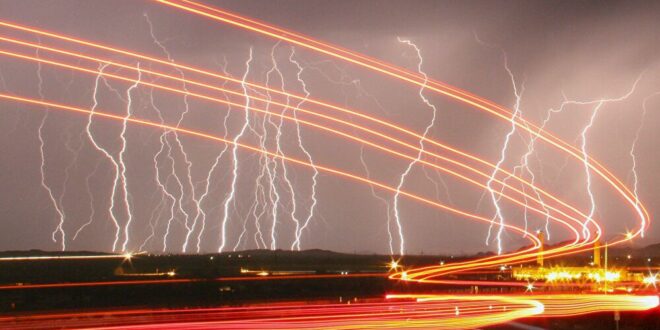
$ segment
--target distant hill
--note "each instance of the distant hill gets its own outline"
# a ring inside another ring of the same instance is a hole
[[[313,249],[298,251],[284,250],[280,249],[274,250],[255,249],[239,251],[219,253],[219,255],[236,255],[267,256],[280,256],[284,257],[295,256],[330,257],[344,257],[367,256],[387,256],[374,253],[346,253],[320,249]],[[0,257],[33,256],[56,256],[79,255],[111,255],[114,253],[89,251],[46,251],[35,249],[30,250],[20,250],[0,251]],[[660,257],[660,242],[643,247],[619,246],[609,248],[609,253],[614,256],[633,254],[640,257]],[[493,252],[481,252],[471,255],[455,256],[463,258],[485,257],[495,255]],[[550,249],[568,242],[560,242],[558,243],[545,245],[545,249]],[[431,257],[435,256],[445,258],[449,256],[445,255],[436,255],[430,254],[425,257]],[[515,251],[520,251],[528,248],[531,246],[524,246]],[[217,253],[205,253],[201,255],[218,255]],[[413,255],[407,255],[412,257]]]
[[[21,256],[19,257],[34,256],[57,256],[80,255],[112,255],[113,253],[102,252],[88,251],[46,251],[35,249],[30,250],[18,250],[0,251],[0,256],[5,257],[9,256],[14,257]]]

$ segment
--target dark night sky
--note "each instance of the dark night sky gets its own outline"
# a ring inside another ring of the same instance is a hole
[[[627,99],[603,104],[587,136],[587,150],[632,188],[630,149],[641,124],[636,150],[640,199],[655,217],[660,207],[660,157],[656,144],[660,139],[660,5],[642,2],[506,1],[211,1],[207,3],[299,32],[417,71],[418,57],[413,47],[397,41],[398,36],[417,44],[423,58],[422,71],[434,78],[512,108],[516,102],[512,82],[504,66],[503,50],[521,96],[520,110],[525,118],[540,124],[549,109],[557,109],[565,99],[584,102],[607,98],[616,99],[635,89]],[[45,112],[40,108],[2,101],[0,105],[0,249],[61,249],[61,235],[51,236],[61,219],[41,182],[40,127],[43,140],[45,181],[63,214],[66,249],[111,251],[116,231],[108,211],[115,171],[111,161],[92,145],[86,130],[88,117],[56,111]],[[264,84],[272,67],[271,52],[282,71],[285,89],[303,94],[294,63],[289,61],[292,46],[147,1],[1,1],[2,21],[13,22],[164,58],[163,46],[175,61],[221,72],[225,63],[228,74],[239,78],[245,74],[250,46],[254,53],[247,79]],[[210,167],[225,145],[190,137],[180,136],[181,149],[171,134],[166,137],[165,153],[161,152],[162,131],[128,125],[126,132],[126,179],[133,216],[127,250],[163,251],[172,195],[176,201],[167,244],[170,252],[180,252],[186,236],[186,214],[191,225],[197,212],[194,199],[203,193]],[[301,75],[311,96],[374,115],[422,133],[433,112],[419,97],[419,90],[346,63],[297,48],[294,57],[303,67]],[[375,198],[368,187],[322,173],[318,176],[316,213],[301,238],[301,247],[349,251],[390,253],[387,206],[392,207],[392,194],[380,191]],[[407,253],[466,253],[495,249],[485,244],[488,226],[442,212],[403,198],[399,206]],[[496,163],[511,124],[426,91],[422,94],[437,108],[437,119],[428,135]],[[0,88],[5,92],[87,107],[92,107],[96,77],[0,56]],[[253,208],[267,210],[257,223],[262,226],[264,242],[271,246],[272,205],[255,198],[255,180],[262,171],[259,155],[239,149],[235,199],[229,205],[225,250],[259,247]],[[541,143],[529,162],[538,184],[586,212],[590,207],[582,163],[561,155]],[[488,195],[479,203],[483,190],[442,174],[438,175],[415,166],[403,188],[468,211],[491,217],[495,211]],[[200,235],[200,251],[216,251],[221,243],[221,224],[226,200],[231,187],[233,166],[230,146],[211,175],[208,195],[201,206],[206,215],[205,229]],[[316,163],[366,175],[360,160],[361,146],[301,125],[302,144]],[[241,130],[245,117],[241,109],[231,109],[226,129],[222,127],[228,108],[189,98],[189,109],[180,126],[234,138]],[[159,122],[158,109],[167,123],[175,125],[186,108],[185,99],[141,86],[132,91],[132,112],[135,117]],[[597,178],[593,184],[598,219],[604,226],[606,238],[635,227],[634,213]],[[582,128],[587,124],[596,104],[570,105],[552,116],[546,128],[558,136],[580,147]],[[366,147],[361,151],[371,177],[395,187],[409,163]],[[295,236],[291,195],[280,168],[274,187],[282,196],[277,214],[276,248],[290,248]],[[305,219],[311,208],[312,170],[288,164],[287,173],[296,194],[297,218]],[[125,115],[129,84],[108,80],[96,93],[99,109]],[[94,139],[117,161],[121,150],[121,123],[95,119],[91,126]],[[516,131],[503,164],[507,169],[519,164],[530,137]],[[295,124],[282,124],[281,148],[287,155],[306,158],[297,141]],[[263,117],[254,114],[241,142],[256,144]],[[506,221],[522,225],[522,212],[508,204],[504,206]],[[0,34],[37,42],[37,37],[0,27]],[[525,241],[509,233],[503,238],[506,249],[516,249]],[[641,245],[660,241],[660,230],[653,224]],[[90,49],[45,39],[41,42],[88,53]],[[551,224],[552,242],[568,238],[567,232]],[[530,231],[544,227],[544,217],[530,216]],[[94,52],[134,67],[135,59]],[[119,204],[115,211],[122,227],[126,220],[126,209]],[[267,147],[275,147],[275,131],[269,130],[266,139]],[[191,185],[188,180],[182,148],[190,160]],[[390,222],[395,250],[399,247],[397,228]],[[0,49],[35,52],[0,42]],[[164,192],[156,183],[156,166],[166,187]],[[188,251],[195,252],[197,228]],[[282,88],[278,79],[269,81],[276,88]],[[119,188],[115,203],[124,202]],[[149,20],[158,43],[151,37]]]

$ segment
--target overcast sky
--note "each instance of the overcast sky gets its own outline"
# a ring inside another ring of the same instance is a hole
[[[315,178],[313,169],[280,162],[220,143],[128,124],[122,135],[122,123],[58,111],[0,101],[0,250],[28,249],[109,251],[116,249],[139,250],[181,252],[188,236],[187,252],[227,250],[270,247],[290,249],[298,236],[301,249],[317,248],[348,252],[398,253],[403,236],[406,253],[469,253],[496,249],[496,241],[487,245],[488,226],[401,197],[396,205],[393,194],[321,172]],[[420,61],[414,47],[398,40],[408,40],[419,48],[423,73],[513,109],[518,91],[522,116],[538,125],[567,99],[589,104],[567,106],[551,116],[546,128],[566,141],[585,148],[632,189],[633,184],[631,148],[638,133],[635,149],[639,197],[654,217],[660,208],[660,155],[657,144],[660,139],[660,5],[642,2],[506,1],[205,1],[211,4],[417,71]],[[0,1],[1,20],[43,29],[186,64],[281,89],[353,109],[392,122],[422,134],[434,115],[420,95],[419,89],[347,63],[148,1]],[[311,127],[251,113],[246,127],[244,109],[175,95],[141,85],[130,90],[131,84],[27,61],[0,55],[1,92],[90,108],[97,100],[97,110],[125,116],[130,98],[132,117],[192,129],[277,151],[278,140],[282,154],[360,175],[396,187],[410,162]],[[427,136],[497,164],[511,124],[425,90],[421,94],[436,109],[436,119]],[[538,185],[587,213],[591,206],[583,164],[538,141],[528,165]],[[491,218],[495,210],[489,193],[454,177],[415,165],[405,178],[402,189],[456,208]],[[595,217],[604,225],[605,239],[637,227],[633,212],[601,179],[593,178]],[[133,67],[152,68],[177,77],[181,72],[145,61],[4,28],[0,28],[1,35],[105,58]],[[501,164],[509,170],[520,163],[530,137],[516,130]],[[96,70],[98,63],[62,57],[2,42],[0,49],[58,60]],[[502,200],[505,222],[524,226],[524,213]],[[596,108],[595,100],[620,98],[629,93],[625,100],[602,104],[583,142],[581,134]],[[511,232],[502,237],[505,249],[518,249],[526,241]],[[545,230],[545,217],[529,213],[529,231]],[[660,230],[653,224],[640,245],[659,242]],[[550,223],[551,242],[569,238],[568,232]],[[137,73],[108,66],[107,72],[136,77]],[[223,82],[188,73],[187,77],[223,86]],[[358,123],[355,117],[323,110],[341,119]],[[248,97],[269,97],[261,91],[247,89]],[[161,83],[180,89],[188,87],[162,79]],[[226,84],[228,88],[245,94],[240,84]],[[252,101],[253,107],[266,108],[264,102]],[[283,112],[282,106],[272,106],[268,111]],[[395,206],[398,210],[401,229],[396,225]],[[355,136],[367,138],[366,134],[348,130]],[[242,105],[242,97],[228,98]],[[282,74],[274,72],[273,59]],[[145,81],[159,82],[146,74]],[[216,91],[214,97],[228,97]]]

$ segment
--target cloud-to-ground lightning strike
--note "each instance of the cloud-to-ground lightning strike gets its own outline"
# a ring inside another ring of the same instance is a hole
[[[213,174],[219,166],[221,160],[228,149],[228,145],[226,143],[217,155],[206,176],[204,187],[204,192],[200,195],[199,200],[201,219],[201,226],[197,234],[196,252],[200,254],[202,237],[206,228],[207,214],[203,208],[203,204],[209,194],[211,185],[211,179]],[[227,123],[232,110],[228,109],[222,120],[224,134],[223,138],[227,139],[228,129]],[[221,68],[224,74],[228,76],[227,67],[227,62],[226,57]],[[223,84],[223,88],[226,84],[226,80]],[[227,106],[231,108],[231,105]],[[225,98],[226,94],[224,94]]]
[[[404,186],[406,178],[409,174],[414,166],[420,161],[424,148],[424,141],[431,129],[435,124],[437,110],[435,106],[425,97],[423,93],[426,87],[426,82],[420,88],[418,93],[424,104],[431,109],[432,115],[428,124],[425,128],[422,137],[419,141],[419,150],[415,159],[409,163],[403,173],[401,174],[397,188],[397,193],[395,193],[393,200],[393,210],[399,236],[399,254],[402,255],[405,253],[405,243],[399,207],[399,201],[400,195],[399,190]],[[418,59],[417,68],[418,72],[427,80],[427,76],[422,69],[423,63],[423,58],[420,50],[417,45],[409,40],[397,38],[398,41],[414,48]]]
[[[131,208],[131,200],[128,188],[127,167],[125,159],[125,155],[127,147],[127,142],[126,135],[128,120],[132,115],[133,99],[132,92],[139,86],[141,78],[140,64],[137,63],[138,74],[137,79],[126,91],[126,115],[122,127],[120,135],[121,144],[121,148],[119,152],[119,162],[121,169],[120,174],[122,185],[122,191],[124,206],[127,216],[126,222],[124,228],[124,239],[121,251],[127,251],[127,246],[130,238],[129,231],[133,218],[133,214]]]
[[[300,227],[300,221],[297,216],[298,208],[298,204],[296,191],[292,182],[287,164],[281,160],[278,167],[281,168],[281,177],[286,185],[289,192],[290,202],[291,207],[290,214],[290,219],[294,222],[296,230]],[[275,198],[273,201],[272,211],[273,223],[271,227],[271,249],[277,249],[277,236],[276,232],[279,206],[280,200],[280,196],[277,190],[276,180],[278,164],[274,163],[273,174],[269,175],[270,181],[270,188],[275,192]],[[282,72],[279,67],[275,56],[275,52],[280,42],[276,42],[271,49],[270,56],[271,67],[266,74],[266,86],[270,86],[270,78],[271,74],[276,74],[279,78],[279,83],[283,91],[285,88],[285,79]],[[268,116],[269,123],[276,129],[275,140],[276,150],[279,155],[284,156],[285,154],[283,147],[283,136],[284,122],[281,118],[276,126],[272,121],[272,116]],[[287,98],[281,113],[284,114],[288,111],[291,99]],[[267,92],[267,97],[270,101],[272,98],[271,94]],[[269,104],[266,109],[271,109]],[[263,134],[266,135],[265,129]]]
[[[637,157],[635,151],[637,144],[639,140],[642,129],[644,126],[644,119],[646,118],[647,110],[647,102],[652,98],[660,95],[660,92],[656,92],[642,99],[642,112],[639,126],[635,132],[635,135],[629,153],[631,158],[632,164],[631,171],[633,178],[633,191],[637,208],[639,207],[638,182],[639,184],[637,169]],[[646,228],[646,224],[644,222],[642,225],[643,229],[641,232],[641,237],[644,237],[644,233]]]
[[[57,235],[59,235],[61,248],[62,250],[66,250],[66,235],[63,229],[63,225],[65,220],[65,215],[62,204],[55,197],[51,187],[47,182],[45,170],[46,161],[45,152],[45,142],[43,136],[43,130],[49,115],[49,111],[46,111],[42,118],[42,119],[38,128],[38,139],[40,144],[39,149],[41,162],[40,166],[41,180],[41,186],[47,193],[52,205],[59,217],[59,220],[55,230],[52,232],[51,237],[53,242],[57,242]],[[43,85],[42,66],[40,62],[37,65],[38,89],[38,93],[41,99],[44,99]],[[36,55],[38,58],[39,54],[37,49]]]
[[[513,74],[509,67],[507,54],[502,50],[502,56],[504,63],[504,67],[507,72],[512,83],[515,97],[514,110],[510,119],[511,123],[511,127],[505,136],[505,138],[500,152],[499,159],[495,167],[487,184],[490,195],[495,211],[493,219],[497,219],[500,225],[497,231],[496,239],[497,243],[497,253],[501,255],[503,251],[502,242],[502,230],[500,230],[505,221],[503,211],[499,203],[499,199],[496,195],[492,185],[501,167],[505,161],[511,137],[516,133],[516,122],[521,115],[520,103],[524,89],[524,84],[520,91]],[[487,245],[489,242],[493,225],[489,226],[488,234],[486,240]],[[527,228],[527,224],[525,224],[525,228]]]
[[[588,122],[581,131],[581,148],[583,155],[583,159],[586,182],[586,190],[588,195],[590,206],[589,213],[583,228],[583,234],[587,240],[591,234],[587,226],[590,223],[594,223],[594,217],[596,210],[596,203],[594,193],[592,190],[592,184],[591,169],[589,165],[589,160],[587,150],[587,136],[588,132],[593,125],[597,116],[603,105],[613,102],[619,102],[627,99],[634,93],[638,83],[642,77],[641,73],[640,76],[636,79],[628,92],[624,95],[620,97],[612,99],[602,99],[591,102],[575,102],[578,104],[595,103],[595,104]],[[637,212],[641,213],[638,204],[638,200],[636,200],[634,207]],[[643,235],[643,230],[646,225],[642,221],[640,235]],[[601,237],[602,233],[597,227],[597,236]]]
[[[161,138],[161,143],[168,143],[168,158],[173,162],[171,176],[174,176],[177,182],[180,186],[180,194],[177,202],[181,211],[184,215],[184,226],[186,230],[185,238],[181,249],[183,253],[187,252],[188,247],[191,236],[197,227],[198,221],[206,222],[206,215],[201,207],[202,200],[202,196],[197,197],[197,190],[193,181],[191,170],[192,170],[192,163],[189,159],[188,153],[186,152],[181,140],[176,132],[164,132]],[[171,133],[177,148],[182,157],[185,168],[185,175],[187,188],[190,192],[190,199],[195,207],[192,225],[190,223],[190,212],[185,211],[183,198],[185,197],[181,181],[174,168],[176,164],[176,159],[172,154],[172,147],[168,138]],[[149,28],[150,36],[155,44],[166,56],[169,62],[174,61],[170,53],[164,45],[155,36],[153,25],[148,15],[145,12],[144,17]],[[188,101],[188,95],[184,94],[183,99],[184,107],[184,111],[179,115],[177,125],[181,125],[185,117],[189,112],[190,108]],[[180,77],[185,80],[185,76],[182,70],[175,68]],[[170,197],[173,194],[165,192],[166,187],[159,182],[162,191]],[[207,175],[206,186],[210,185],[210,177],[211,173]],[[187,85],[182,81],[182,89],[187,92]],[[160,109],[154,106],[160,117],[163,117]],[[164,250],[166,250],[167,235],[163,240],[164,242]],[[210,173],[216,167],[212,165],[209,171]],[[156,157],[154,167],[158,167],[157,159]],[[200,236],[204,231],[200,230]],[[168,230],[166,235],[170,233]]]
[[[115,158],[111,153],[97,142],[92,132],[93,115],[95,110],[99,104],[98,98],[99,88],[99,83],[103,78],[102,73],[107,68],[108,64],[99,64],[99,73],[96,78],[94,83],[93,94],[92,92],[93,103],[88,118],[87,124],[85,129],[87,133],[88,139],[97,151],[101,152],[104,156],[112,165],[114,172],[114,177],[111,189],[108,211],[115,228],[115,238],[113,243],[112,250],[116,252],[116,246],[119,239],[120,229],[121,229],[118,218],[115,212],[115,200],[119,182],[120,182],[120,167],[117,160]]]
[[[232,148],[232,174],[230,191],[223,203],[223,216],[221,222],[220,235],[220,244],[218,248],[218,252],[223,252],[227,243],[227,237],[226,230],[230,215],[230,206],[234,201],[237,187],[235,186],[238,179],[239,164],[238,153],[238,143],[246,131],[250,124],[250,118],[248,108],[250,105],[250,99],[247,86],[244,82],[242,86],[245,99],[245,106],[244,110],[245,114],[243,124],[240,130],[233,139],[234,145]],[[245,63],[245,72],[241,80],[245,82],[250,72],[250,65],[253,59],[253,48],[249,47],[249,56]],[[274,214],[278,211],[275,209]],[[273,222],[273,227],[275,226]]]
[[[296,227],[295,239],[291,246],[291,248],[301,249],[301,240],[302,234],[309,225],[315,214],[315,210],[318,202],[316,192],[318,182],[317,179],[319,173],[314,164],[314,161],[309,151],[305,147],[303,143],[301,128],[299,123],[297,120],[297,111],[310,95],[305,82],[302,78],[303,68],[298,61],[295,60],[295,48],[292,47],[289,57],[289,61],[297,67],[296,78],[303,88],[305,98],[299,101],[293,110],[293,116],[295,120],[296,132],[296,136],[299,148],[301,149],[307,158],[308,162],[312,165],[313,174],[311,180],[311,191],[310,195],[311,203],[307,216],[301,225]]]

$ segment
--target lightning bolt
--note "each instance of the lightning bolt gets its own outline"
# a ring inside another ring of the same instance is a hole
[[[360,80],[351,78],[349,74],[344,69],[340,67],[332,60],[323,60],[312,64],[308,63],[304,65],[306,69],[315,71],[329,82],[340,87],[344,95],[344,104],[348,105],[348,97],[347,88],[354,88],[357,93],[356,97],[365,97],[372,101],[377,108],[387,115],[387,111],[380,102],[377,97],[367,91],[362,85]],[[382,204],[386,211],[386,217],[387,219],[386,226],[388,237],[388,244],[390,251],[390,255],[394,255],[394,251],[393,236],[391,228],[392,222],[392,205],[387,199],[378,194],[374,186],[369,183],[369,188],[372,196]],[[371,179],[371,172],[367,163],[364,152],[365,145],[361,143],[359,157],[360,163],[365,173],[366,178]],[[340,74],[338,79],[333,78],[324,70],[318,66],[320,64],[328,64]],[[349,119],[354,116],[349,115]],[[356,132],[353,134],[360,134]]]
[[[139,61],[137,67],[138,74],[137,79],[134,84],[129,87],[126,92],[127,103],[126,108],[126,115],[122,123],[122,129],[120,134],[121,146],[119,154],[119,163],[121,167],[121,171],[120,173],[122,186],[124,207],[127,214],[127,218],[124,229],[124,241],[122,245],[122,251],[127,251],[127,245],[129,241],[129,228],[133,220],[133,216],[131,208],[130,197],[128,189],[128,180],[126,174],[127,167],[125,160],[125,154],[127,147],[127,141],[126,134],[128,122],[132,115],[132,110],[133,102],[132,91],[136,89],[140,83],[142,74],[141,74]]]
[[[290,195],[291,203],[291,209],[290,216],[295,225],[296,231],[293,235],[297,235],[297,230],[300,226],[300,221],[297,216],[297,202],[296,193],[290,178],[288,167],[284,161],[280,161],[279,165],[282,171],[282,178],[287,186]],[[275,55],[275,51],[279,44],[279,41],[271,49],[271,53],[270,53],[272,68],[266,73],[266,85],[268,86],[270,82],[270,75],[275,72],[279,76],[282,92],[285,88],[285,80],[283,75],[279,68]],[[281,156],[285,156],[282,145],[283,127],[284,121],[280,118],[279,122],[276,128],[277,131],[275,136],[276,150],[277,154]],[[276,209],[273,212],[273,225],[271,228],[271,249],[276,249]],[[285,106],[281,113],[284,114],[289,110],[290,100],[289,96],[287,96]],[[275,203],[279,203],[279,194],[275,198]],[[268,101],[272,99],[269,91],[268,94]],[[271,179],[271,187],[274,187],[274,181]],[[266,108],[271,108],[268,104]],[[270,125],[273,125],[272,120]],[[271,117],[269,116],[269,122]]]
[[[375,189],[373,185],[369,184],[370,191],[372,196],[378,200],[384,205],[386,209],[387,223],[387,230],[389,242],[390,255],[394,255],[393,235],[391,229],[392,217],[391,204],[383,197],[377,194]],[[359,156],[360,162],[365,172],[367,179],[371,180],[371,174],[368,166],[364,157],[364,143],[360,147],[360,154]]]
[[[254,220],[255,231],[254,236],[254,240],[258,249],[262,246],[265,250],[269,245],[265,242],[261,227],[260,219],[265,215],[268,207],[268,201],[266,198],[266,189],[262,183],[266,175],[268,175],[268,188],[269,200],[273,202],[271,191],[276,191],[277,187],[274,182],[273,173],[271,169],[271,164],[277,165],[272,159],[263,152],[259,159],[259,163],[261,170],[255,180],[254,203],[248,211]],[[268,131],[266,124],[267,120],[273,127],[277,127],[270,119],[270,115],[267,115],[268,118],[262,118],[261,123],[261,128],[262,134],[255,132],[259,139],[259,146],[262,150],[266,150],[266,143]],[[241,239],[247,230],[247,217],[243,230],[235,248],[237,247]],[[266,110],[270,109],[269,102],[266,106]],[[260,94],[257,90],[252,91]],[[270,98],[269,94],[265,97]]]
[[[223,217],[221,221],[221,242],[217,252],[223,252],[227,241],[226,233],[226,229],[229,218],[229,212],[230,204],[234,201],[236,189],[236,184],[238,177],[238,169],[239,163],[237,151],[238,147],[237,144],[245,133],[249,125],[250,121],[249,115],[250,99],[246,82],[246,80],[250,72],[250,65],[253,59],[253,48],[249,47],[249,57],[245,63],[246,69],[242,78],[242,82],[241,84],[245,98],[245,105],[244,112],[245,110],[244,122],[238,134],[233,138],[232,157],[232,178],[230,191],[223,204]]]
[[[58,223],[51,235],[53,242],[57,243],[57,234],[60,238],[60,244],[62,251],[66,250],[66,236],[63,227],[65,220],[65,214],[61,205],[55,197],[51,187],[49,186],[46,178],[45,169],[46,164],[45,155],[45,142],[43,138],[43,130],[49,115],[49,110],[47,108],[38,128],[38,139],[40,143],[40,161],[41,185],[48,195],[52,205],[59,217]],[[37,65],[38,89],[38,94],[41,100],[44,100],[43,84],[42,67],[40,62]],[[39,57],[39,52],[37,48],[36,52],[36,56]]]
[[[628,99],[635,91],[637,85],[641,79],[643,74],[642,72],[637,78],[630,89],[627,93],[617,98],[602,99],[589,101],[565,101],[566,104],[579,105],[594,105],[591,115],[587,124],[581,131],[580,135],[581,139],[581,147],[582,159],[586,180],[586,189],[589,202],[589,213],[587,214],[587,218],[583,224],[583,235],[586,241],[592,236],[587,226],[591,223],[596,224],[596,223],[593,219],[596,209],[596,205],[595,196],[592,190],[592,182],[590,161],[589,160],[587,150],[587,138],[589,130],[593,127],[596,118],[599,112],[606,103],[619,102]],[[638,205],[635,206],[636,210],[640,215],[641,219],[645,219],[641,210]],[[597,225],[597,236],[601,235],[600,229]]]
[[[495,214],[492,219],[497,221],[499,225],[496,237],[498,255],[502,254],[502,236],[505,221],[502,209],[499,203],[499,199],[493,187],[493,183],[503,164],[505,162],[511,138],[516,132],[516,118],[521,117],[521,110],[520,106],[522,95],[524,91],[524,83],[519,90],[518,85],[512,72],[509,67],[507,53],[500,49],[504,63],[504,67],[511,81],[515,98],[514,108],[510,119],[511,127],[505,136],[504,142],[500,151],[500,157],[487,183],[488,192],[490,193],[491,200],[495,209]],[[491,222],[486,240],[486,245],[489,244],[494,222]],[[476,34],[475,37],[479,43],[484,44]],[[525,216],[525,228],[527,228],[527,219]]]
[[[115,227],[115,241],[114,239],[112,250],[116,252],[116,246],[119,239],[120,227],[118,219],[115,213],[115,203],[116,193],[118,188],[120,168],[119,165],[114,156],[109,153],[107,149],[103,148],[95,139],[91,129],[94,115],[94,113],[99,104],[98,100],[99,82],[104,79],[102,75],[108,64],[99,65],[99,73],[96,77],[93,92],[93,102],[87,122],[86,129],[88,139],[95,149],[104,155],[106,159],[110,162],[114,170],[114,176],[113,185],[111,190],[110,203],[108,210],[111,219]]]
[[[416,52],[419,61],[417,65],[418,72],[424,77],[424,82],[419,91],[419,95],[422,100],[432,111],[432,117],[429,123],[426,127],[419,142],[419,146],[420,148],[415,159],[409,163],[406,169],[400,177],[394,198],[393,205],[394,214],[399,236],[399,252],[402,256],[405,251],[405,245],[399,209],[399,204],[400,192],[405,182],[406,177],[408,176],[415,164],[421,160],[422,153],[424,152],[424,142],[430,130],[435,124],[437,109],[423,94],[429,77],[422,71],[423,60],[420,49],[414,43],[409,40],[405,40],[398,37],[398,41],[414,48]]]
[[[202,248],[200,247],[202,234],[204,233],[206,225],[206,213],[201,206],[205,200],[209,193],[209,189],[211,184],[211,177],[220,163],[222,158],[228,149],[228,144],[225,144],[222,149],[215,158],[214,162],[208,172],[205,182],[205,187],[203,192],[199,199],[198,205],[200,205],[201,223],[201,227],[198,233],[197,239],[196,250],[198,254]],[[231,105],[228,105],[228,109],[223,118],[223,123],[224,133],[223,138],[226,139],[228,134],[228,128],[227,123],[231,112]],[[221,66],[223,74],[228,76],[227,67],[228,63],[225,57],[224,59],[223,65]],[[224,88],[227,82],[226,79],[222,86]],[[226,99],[227,97],[226,93],[223,92]]]
[[[294,59],[295,53],[295,48],[292,47],[289,59],[291,63],[295,64],[298,70],[296,76],[298,81],[301,85],[305,95],[303,99],[299,101],[295,108],[293,109],[293,113],[296,129],[298,144],[299,148],[302,150],[313,170],[311,190],[311,197],[312,202],[309,208],[309,212],[302,226],[296,230],[296,238],[291,247],[300,250],[300,243],[302,232],[306,229],[314,215],[315,208],[318,202],[316,196],[317,179],[319,172],[309,151],[305,147],[302,140],[302,135],[300,125],[297,119],[297,111],[310,95],[307,86],[301,76],[303,72],[303,67]]]
[[[644,120],[646,116],[647,112],[647,102],[652,98],[660,94],[660,92],[656,92],[644,98],[642,102],[642,109],[643,109],[640,120],[640,123],[635,133],[635,136],[629,153],[632,161],[632,165],[631,172],[633,176],[633,191],[635,198],[635,205],[640,213],[639,207],[638,184],[638,176],[636,168],[637,164],[635,151],[642,129],[644,125]],[[643,239],[646,226],[646,222],[644,217],[641,228],[641,236]]]
[[[85,178],[85,182],[86,192],[89,198],[90,214],[88,218],[88,221],[81,225],[76,231],[73,236],[72,240],[76,240],[79,234],[88,226],[92,223],[96,215],[96,211],[94,205],[94,197],[91,188],[90,181],[97,173],[101,163],[97,161],[93,171],[90,172]]]
[[[176,177],[175,179],[180,187],[180,197],[177,202],[181,211],[184,215],[184,225],[186,229],[185,239],[182,245],[182,252],[186,252],[189,244],[190,238],[195,230],[200,219],[205,223],[206,215],[201,205],[202,201],[202,196],[198,197],[192,177],[192,163],[189,159],[188,153],[186,152],[177,132],[165,132],[162,134],[172,135],[177,148],[184,162],[188,189],[191,193],[190,198],[195,207],[195,214],[192,224],[190,224],[190,213],[183,209],[183,199],[185,195],[182,181],[177,175],[174,169],[171,174]],[[161,50],[166,56],[169,62],[175,62],[171,54],[164,45],[155,35],[152,23],[148,15],[144,13],[145,20],[149,28],[150,35],[153,41]],[[180,126],[186,115],[189,111],[188,94],[183,95],[184,110],[179,117],[176,128]],[[204,197],[208,194],[209,178],[217,166],[218,161],[215,161],[209,170],[206,183]],[[176,67],[174,69],[184,81],[185,76],[182,70]],[[188,93],[186,83],[182,81],[182,89]],[[169,152],[168,157],[174,162],[176,161]],[[166,188],[159,183],[162,189]],[[200,236],[202,232],[200,229]]]

